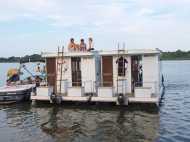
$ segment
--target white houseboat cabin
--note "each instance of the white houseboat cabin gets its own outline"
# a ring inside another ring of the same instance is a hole
[[[43,57],[47,58],[46,59],[47,77],[47,86],[42,86],[37,88],[37,92],[35,96],[31,96],[32,100],[51,100],[52,93],[62,99],[61,101],[100,102],[113,102],[117,104],[127,105],[130,103],[151,103],[158,104],[160,100],[161,95],[163,91],[163,85],[161,77],[160,51],[156,49],[155,50],[141,49],[137,50],[125,50],[103,51],[79,52],[69,52],[47,53],[43,53]]]

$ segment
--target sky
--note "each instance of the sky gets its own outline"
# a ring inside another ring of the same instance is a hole
[[[97,50],[109,50],[116,49],[119,42],[121,47],[124,42],[127,49],[133,49],[144,48],[151,49],[158,48],[164,51],[173,51],[178,49],[185,50],[190,50],[190,0],[95,0],[97,1],[89,0],[0,0],[0,56],[4,57],[13,56],[22,56],[28,54],[57,51],[57,46],[63,46],[67,47],[70,38],[73,37],[78,44],[81,38],[83,38],[87,41],[88,37],[92,37],[94,41],[94,45]]]

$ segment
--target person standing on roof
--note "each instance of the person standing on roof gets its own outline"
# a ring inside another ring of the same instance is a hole
[[[91,37],[87,40],[89,41],[88,50],[89,51],[90,51],[94,50],[93,39]]]
[[[84,39],[81,39],[80,46],[79,44],[80,48],[79,46],[80,50],[81,51],[86,51],[87,50],[86,47],[86,42],[85,44]]]

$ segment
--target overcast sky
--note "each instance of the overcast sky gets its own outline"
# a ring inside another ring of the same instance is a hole
[[[0,0],[0,56],[21,56],[27,54],[39,53],[42,51],[56,51],[58,45],[67,45],[70,37],[74,37],[77,43],[82,38],[87,39],[90,35],[94,40],[95,48],[99,50],[117,49],[117,42],[126,42],[126,48],[159,48],[164,51],[180,49],[183,50],[190,50],[190,0],[95,0],[97,1],[89,0],[12,0]]]

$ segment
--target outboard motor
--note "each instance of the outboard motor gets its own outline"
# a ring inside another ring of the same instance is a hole
[[[119,93],[118,96],[118,101],[119,105],[123,105],[125,101],[124,100],[124,95],[121,93]]]
[[[36,86],[34,87],[32,87],[31,94],[31,96],[36,96]]]
[[[50,97],[50,101],[53,103],[56,103],[56,97],[55,93],[52,93]]]
[[[51,102],[55,104],[61,104],[62,100],[61,96],[58,96],[54,93],[52,93],[50,97]]]

